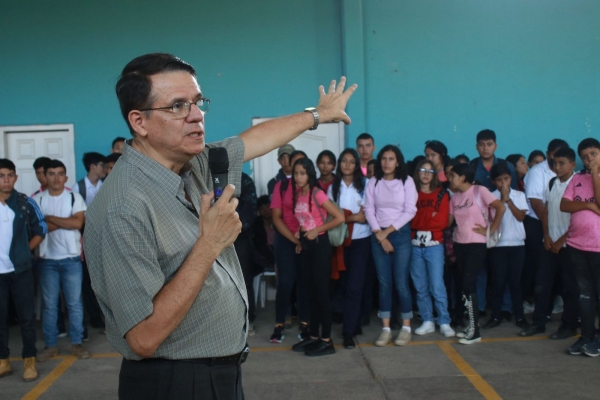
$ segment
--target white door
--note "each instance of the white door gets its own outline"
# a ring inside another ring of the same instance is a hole
[[[319,153],[324,150],[331,150],[337,157],[344,148],[345,140],[345,132],[343,123],[321,123],[315,131],[306,131],[294,140],[290,142],[296,149],[304,151],[312,161],[316,163],[316,159]],[[274,177],[280,168],[277,158],[277,148],[269,153],[252,161],[252,168],[253,172],[252,177],[254,179],[258,197],[267,193],[267,187],[268,181]],[[271,118],[253,118],[252,125],[260,123]]]
[[[36,158],[44,156],[54,159],[59,159],[64,163],[67,169],[68,181],[66,185],[71,188],[74,184],[76,179],[74,145],[74,132],[73,125],[37,125],[33,126],[22,126],[0,127],[0,157],[9,159],[15,163],[18,178],[15,189],[20,192],[30,195],[40,188],[33,167],[33,163]]]

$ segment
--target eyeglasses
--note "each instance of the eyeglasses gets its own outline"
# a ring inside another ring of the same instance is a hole
[[[435,174],[436,172],[435,170],[423,168],[420,168],[419,171],[420,173],[427,174]]]
[[[194,104],[204,113],[208,113],[210,106],[210,99],[206,98],[201,98],[193,103],[187,102],[176,102],[171,106],[167,107],[163,107],[143,109],[139,110],[140,111],[164,110],[166,111],[170,110],[174,114],[176,118],[187,118],[190,113],[192,104]]]

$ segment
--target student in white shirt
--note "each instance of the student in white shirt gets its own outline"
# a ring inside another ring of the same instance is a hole
[[[102,180],[106,177],[105,158],[102,154],[95,152],[89,152],[84,154],[82,161],[87,172],[86,177],[73,186],[72,190],[75,192],[80,194],[85,200],[87,206],[89,207],[102,185]]]
[[[526,257],[523,269],[521,286],[523,299],[525,300],[533,298],[534,285],[536,273],[539,265],[539,256],[543,248],[543,234],[542,225],[540,219],[543,214],[546,201],[545,195],[550,179],[557,175],[553,171],[554,164],[553,155],[557,150],[568,145],[564,140],[558,139],[553,139],[548,145],[546,154],[548,159],[532,167],[524,177],[525,192],[529,206],[529,210],[524,221],[524,225],[526,233]]]
[[[59,293],[62,288],[69,315],[71,350],[71,354],[79,358],[90,358],[90,353],[81,346],[83,331],[83,306],[81,297],[82,279],[81,250],[81,237],[80,230],[85,220],[86,205],[82,197],[77,193],[66,191],[64,186],[67,180],[66,168],[60,160],[53,160],[45,166],[45,171],[48,187],[44,192],[37,194],[34,198],[45,218],[48,228],[48,233],[40,245],[40,257],[39,270],[42,293],[44,299],[43,320],[43,331],[46,344],[46,348],[37,354],[37,360],[41,362],[58,355],[57,340],[58,331],[57,326],[58,303]]]
[[[535,291],[535,309],[533,313],[533,324],[530,328],[520,332],[519,336],[530,336],[546,332],[545,326],[553,309],[552,295],[556,279],[560,280],[561,294],[564,304],[560,328],[550,336],[550,340],[565,339],[576,335],[577,331],[579,315],[579,290],[566,244],[571,217],[570,213],[560,212],[560,204],[565,191],[573,177],[576,164],[576,155],[573,149],[567,147],[557,150],[554,154],[554,163],[557,176],[551,179],[546,190],[546,204],[542,221],[544,236],[544,249],[540,255],[541,264],[545,267],[538,269],[536,276]]]
[[[523,265],[525,258],[525,229],[523,224],[528,208],[524,193],[511,188],[512,176],[510,169],[505,165],[498,163],[490,171],[492,180],[497,188],[492,194],[504,204],[506,209],[501,222],[501,237],[497,245],[489,250],[491,283],[493,290],[491,298],[492,314],[490,319],[483,325],[483,329],[491,329],[500,325],[503,299],[507,284],[510,293],[513,314],[518,327],[525,329],[530,327],[524,317],[523,303],[521,289],[521,277]]]
[[[353,339],[354,333],[360,326],[360,320],[361,302],[366,279],[367,268],[371,251],[370,227],[367,223],[363,208],[365,188],[367,180],[363,175],[361,170],[360,157],[354,149],[347,148],[340,155],[338,159],[339,163],[332,185],[328,188],[328,197],[344,210],[348,210],[351,214],[347,216],[345,220],[352,232],[350,244],[344,248],[344,261],[346,269],[346,283],[344,297],[343,328],[344,348],[349,349],[356,347]]]

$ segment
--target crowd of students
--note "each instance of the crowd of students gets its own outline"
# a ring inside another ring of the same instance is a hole
[[[68,178],[66,166],[59,160],[41,157],[32,164],[41,187],[30,196],[17,192],[14,188],[18,178],[15,165],[10,159],[0,159],[0,377],[12,374],[12,368],[9,361],[8,334],[9,323],[18,320],[23,344],[22,355],[24,360],[23,381],[32,381],[38,378],[36,363],[45,361],[59,354],[58,338],[69,336],[72,355],[80,359],[90,358],[91,354],[81,343],[88,340],[88,322],[93,328],[105,330],[103,316],[91,286],[91,282],[82,248],[82,234],[85,223],[85,211],[101,188],[102,182],[111,171],[122,151],[125,139],[120,137],[113,141],[110,155],[106,156],[95,152],[85,153],[82,161],[88,174],[71,188],[66,186]],[[35,310],[36,296],[41,299],[42,308],[41,315],[45,348],[38,353],[36,345]],[[68,312],[69,330],[66,329],[63,308]]]
[[[313,163],[304,152],[288,144],[278,149],[279,173],[268,183],[268,195],[257,197],[253,180],[244,173],[238,210],[243,228],[235,244],[250,300],[250,335],[255,333],[254,275],[267,269],[276,271],[275,326],[269,342],[281,344],[291,326],[291,315],[298,317],[298,340],[291,349],[311,357],[336,353],[331,333],[333,321],[342,322],[343,346],[349,350],[356,346],[354,339],[370,321],[371,312],[375,305],[383,328],[374,345],[406,345],[411,341],[413,312],[417,311],[422,323],[413,332],[419,336],[435,332],[437,323],[441,336],[458,338],[462,345],[481,341],[481,332],[513,319],[522,337],[543,333],[552,312],[562,307],[561,326],[549,338],[565,339],[582,334],[568,350],[570,354],[600,355],[600,342],[595,325],[600,287],[600,143],[592,137],[581,141],[576,149],[585,169],[576,173],[576,152],[562,139],[551,140],[545,153],[537,149],[528,156],[512,154],[503,159],[496,157],[496,134],[486,129],[475,136],[479,157],[471,160],[464,154],[451,158],[442,141],[426,141],[423,154],[408,162],[397,145],[385,145],[376,153],[375,139],[366,132],[357,137],[356,149],[346,148],[338,156],[325,149]],[[67,171],[62,162],[41,157],[33,163],[41,188],[29,197],[14,190],[17,177],[15,165],[8,159],[0,159],[0,378],[11,373],[8,344],[10,309],[18,317],[23,341],[24,381],[37,379],[36,361],[44,361],[58,354],[57,338],[70,335],[71,353],[79,358],[90,358],[90,353],[81,343],[87,340],[87,321],[94,328],[104,329],[102,314],[92,290],[81,242],[86,210],[119,157],[126,139],[116,138],[109,156],[87,152],[82,160],[88,175],[71,188],[66,187]],[[35,346],[34,301],[37,287],[42,300],[42,326],[46,347],[38,353]],[[63,307],[69,312],[69,330],[64,327]],[[492,311],[487,321],[479,323],[488,308]],[[524,315],[533,312],[531,325]],[[399,330],[394,339],[392,329]]]
[[[476,135],[476,147],[480,157],[471,160],[464,154],[451,158],[444,143],[434,140],[425,142],[424,153],[407,162],[398,146],[385,145],[374,159],[375,139],[366,132],[357,137],[356,149],[347,148],[337,157],[327,150],[320,153],[315,162],[289,144],[278,150],[279,172],[268,185],[272,215],[272,248],[277,275],[275,326],[269,341],[281,344],[290,325],[290,313],[299,318],[298,342],[291,349],[311,357],[335,353],[331,332],[332,320],[343,322],[343,347],[355,348],[354,336],[362,333],[362,326],[368,324],[372,305],[376,302],[382,330],[374,345],[407,345],[411,340],[413,311],[417,311],[423,323],[413,331],[420,336],[434,332],[437,324],[443,337],[458,337],[459,344],[479,343],[483,331],[513,319],[522,337],[543,333],[553,311],[563,310],[560,328],[549,337],[553,340],[575,337],[579,326],[582,334],[568,350],[570,354],[600,355],[600,338],[596,334],[595,321],[600,290],[600,143],[591,137],[580,142],[576,150],[585,168],[576,172],[576,153],[563,139],[550,140],[546,152],[533,150],[527,159],[521,154],[511,154],[505,159],[496,157],[496,132],[486,129]],[[489,308],[491,312],[486,321],[479,322]],[[531,324],[524,315],[533,311]],[[394,328],[400,330],[394,339],[392,333]]]

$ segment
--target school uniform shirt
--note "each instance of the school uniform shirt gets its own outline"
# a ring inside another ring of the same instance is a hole
[[[6,204],[0,203],[0,274],[10,273],[15,271],[14,265],[10,259],[10,252],[13,235],[13,225],[16,213]]]
[[[411,221],[414,217],[417,211],[416,204],[418,196],[416,188],[413,180],[409,175],[404,183],[401,179],[386,180],[382,179],[378,181],[374,176],[369,180],[365,192],[365,215],[370,227],[373,231],[392,226],[398,230]]]
[[[327,215],[327,211],[322,208],[322,204],[329,200],[325,192],[317,188],[313,188],[312,195],[310,189],[306,194],[302,194],[302,189],[298,189],[297,199],[295,209],[295,216],[297,219],[302,231],[308,231],[323,225],[325,223],[324,219]],[[327,232],[320,232],[319,235],[325,234]],[[315,199],[318,204],[315,204]]]
[[[570,222],[568,232],[567,244],[579,250],[593,252],[600,252],[600,216],[594,212],[589,210],[583,210],[571,214]],[[588,172],[574,174],[567,186],[563,198],[573,201],[580,202],[595,202],[592,178]]]
[[[273,209],[282,209],[282,219],[285,224],[290,230],[293,233],[297,232],[299,228],[299,223],[293,212],[293,206],[292,185],[291,178],[288,178],[286,191],[282,195],[280,189],[283,181],[279,181],[274,187],[270,208]]]
[[[44,259],[60,260],[66,258],[77,257],[81,255],[81,235],[79,230],[75,229],[69,230],[60,228],[56,230],[48,233],[40,245],[40,257]],[[83,198],[80,194],[64,190],[59,196],[51,196],[47,190],[34,197],[43,215],[58,216],[56,217],[67,218],[72,216],[79,212],[85,212],[87,208],[86,204]]]
[[[518,221],[510,209],[508,204],[504,203],[506,209],[501,222],[501,237],[496,247],[524,246],[526,235],[523,222],[522,221]],[[512,188],[509,193],[509,197],[515,207],[520,210],[528,211],[529,208],[527,202],[525,194]],[[492,193],[497,199],[501,199],[501,194],[499,190],[497,190]]]
[[[574,175],[573,175],[564,182],[562,182],[557,178],[554,182],[552,190],[547,189],[546,194],[548,213],[548,233],[552,241],[556,241],[567,232],[570,224],[571,217],[571,213],[568,213],[560,211],[560,203],[567,187]],[[562,246],[566,248],[566,243]]]
[[[85,202],[87,207],[91,204],[102,185],[102,180],[98,180],[97,184],[95,187],[87,177],[87,175],[84,179],[86,189],[86,193]],[[72,189],[74,193],[79,193],[79,186],[76,182]]]
[[[539,220],[530,204],[531,204],[530,199],[534,198],[540,200],[545,204],[546,200],[545,194],[550,180],[557,175],[550,169],[547,159],[531,168],[524,177],[525,191],[529,207],[528,216]]]
[[[454,216],[457,225],[453,235],[453,242],[464,244],[471,243],[486,243],[486,236],[472,231],[478,225],[486,227],[486,222],[483,216],[481,207],[488,208],[491,203],[498,199],[486,188],[479,185],[472,185],[467,191],[463,192],[457,191],[452,198],[450,202],[450,209],[449,213]],[[481,206],[477,201],[477,190],[479,195]]]
[[[343,179],[340,184],[339,198],[337,202],[333,197],[332,186],[329,187],[328,192],[328,198],[332,201],[337,203],[340,208],[348,210],[354,214],[358,213],[364,205],[364,189],[362,195],[358,192],[352,183],[347,187]],[[371,235],[371,231],[369,225],[366,223],[354,223],[351,240],[366,238]]]

